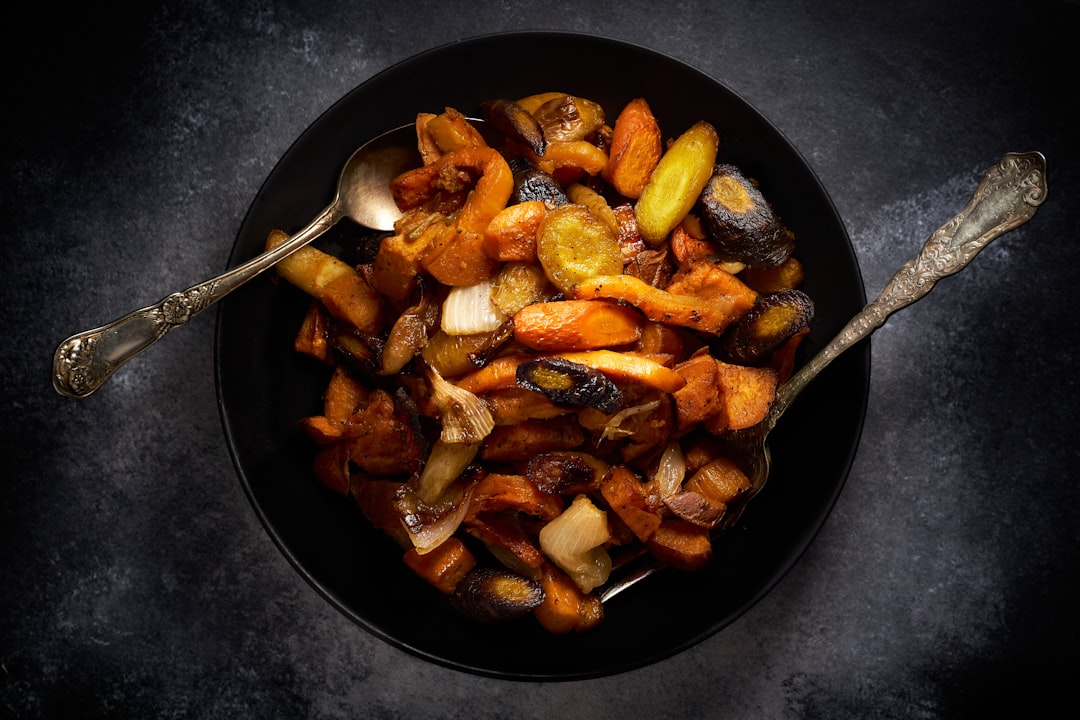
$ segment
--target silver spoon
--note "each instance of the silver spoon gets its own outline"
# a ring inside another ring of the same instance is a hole
[[[734,460],[740,461],[752,487],[740,500],[737,509],[729,513],[719,531],[730,528],[738,519],[747,502],[762,489],[768,477],[771,460],[767,437],[782,415],[806,386],[838,356],[882,326],[890,315],[924,297],[940,279],[963,269],[977,253],[995,239],[1029,220],[1046,198],[1046,160],[1040,152],[1006,154],[1001,161],[987,172],[967,205],[928,239],[917,257],[905,264],[878,296],[849,321],[834,339],[778,389],[776,397],[766,418],[758,425],[730,435]],[[627,565],[599,593],[604,602],[660,569],[664,566],[648,555],[642,555]]]
[[[314,220],[284,243],[219,276],[163,298],[160,302],[128,314],[106,325],[74,335],[61,343],[55,352],[53,363],[53,386],[59,393],[74,398],[84,398],[96,391],[121,365],[231,292],[296,251],[309,244],[345,217],[363,226],[376,230],[392,230],[394,221],[401,215],[390,194],[389,183],[394,176],[419,164],[414,124],[408,124],[382,134],[362,145],[347,160],[340,174],[335,198]]]

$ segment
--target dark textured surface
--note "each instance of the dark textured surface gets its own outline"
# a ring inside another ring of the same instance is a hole
[[[467,13],[453,3],[142,3],[134,13],[41,9],[3,23],[28,46],[7,45],[0,234],[4,478],[0,498],[0,710],[15,717],[898,717],[968,717],[1066,700],[1078,661],[1077,384],[1077,164],[1075,95],[1080,7],[1071,2],[746,2],[654,3],[478,3]],[[770,117],[804,154],[830,192],[851,235],[869,294],[874,294],[934,229],[965,204],[980,175],[1007,151],[1040,149],[1049,159],[1050,196],[1033,221],[985,250],[969,267],[874,335],[870,404],[861,447],[847,486],[828,522],[801,561],[763,601],[721,633],[671,660],[609,679],[536,685],[479,678],[422,662],[363,632],[323,601],[276,550],[239,487],[222,434],[213,384],[213,317],[200,317],[121,370],[99,394],[85,401],[64,400],[49,387],[49,361],[59,340],[221,271],[250,200],[291,141],[336,99],[379,70],[429,47],[487,31],[562,28],[600,33],[664,51],[722,80]]]

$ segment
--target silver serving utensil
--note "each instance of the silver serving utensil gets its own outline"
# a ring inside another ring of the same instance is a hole
[[[766,418],[756,426],[731,434],[732,459],[740,464],[751,482],[751,488],[728,514],[718,531],[722,532],[735,524],[749,500],[761,490],[768,477],[771,459],[767,436],[787,409],[806,386],[838,356],[882,326],[890,315],[924,297],[940,279],[964,269],[977,253],[995,239],[1029,220],[1046,198],[1046,160],[1040,152],[1006,154],[1001,161],[987,172],[967,205],[928,239],[918,256],[903,266],[878,296],[853,317],[834,339],[778,389],[776,397]],[[600,592],[600,599],[605,602],[664,566],[650,555],[644,554],[626,564]]]
[[[419,164],[414,124],[408,124],[382,134],[362,145],[347,160],[339,176],[337,191],[330,205],[305,227],[273,250],[261,254],[221,275],[164,298],[156,304],[134,311],[106,325],[76,334],[61,343],[55,352],[53,363],[53,385],[58,392],[71,398],[85,398],[98,389],[121,365],[231,292],[320,236],[346,216],[360,225],[376,230],[392,230],[394,221],[401,215],[390,194],[389,183],[394,176]]]

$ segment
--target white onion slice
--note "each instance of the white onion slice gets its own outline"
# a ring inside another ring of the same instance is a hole
[[[491,332],[497,329],[507,320],[507,316],[491,303],[492,282],[488,279],[470,286],[458,286],[452,287],[442,305],[441,329],[449,335],[465,335]]]
[[[611,571],[611,559],[602,545],[611,539],[606,514],[598,508],[584,495],[580,495],[560,515],[542,528],[539,534],[539,540],[542,551],[559,567],[569,575],[582,591],[588,593],[606,581]]]

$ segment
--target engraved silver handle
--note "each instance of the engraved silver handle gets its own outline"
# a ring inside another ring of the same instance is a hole
[[[889,282],[878,297],[851,319],[835,338],[781,387],[766,423],[770,429],[787,407],[810,381],[840,354],[882,326],[890,315],[924,297],[939,280],[964,268],[976,254],[993,240],[1030,219],[1047,196],[1046,160],[1040,152],[1006,154],[999,163],[988,171],[965,208],[929,238],[917,257],[907,263]]]
[[[54,354],[53,367],[53,385],[57,392],[72,398],[83,398],[93,393],[125,362],[149,347],[169,332],[185,324],[193,317],[248,281],[317,238],[344,216],[336,201],[303,229],[282,244],[214,278],[168,296],[155,304],[132,312],[104,326],[76,334],[61,343]]]

